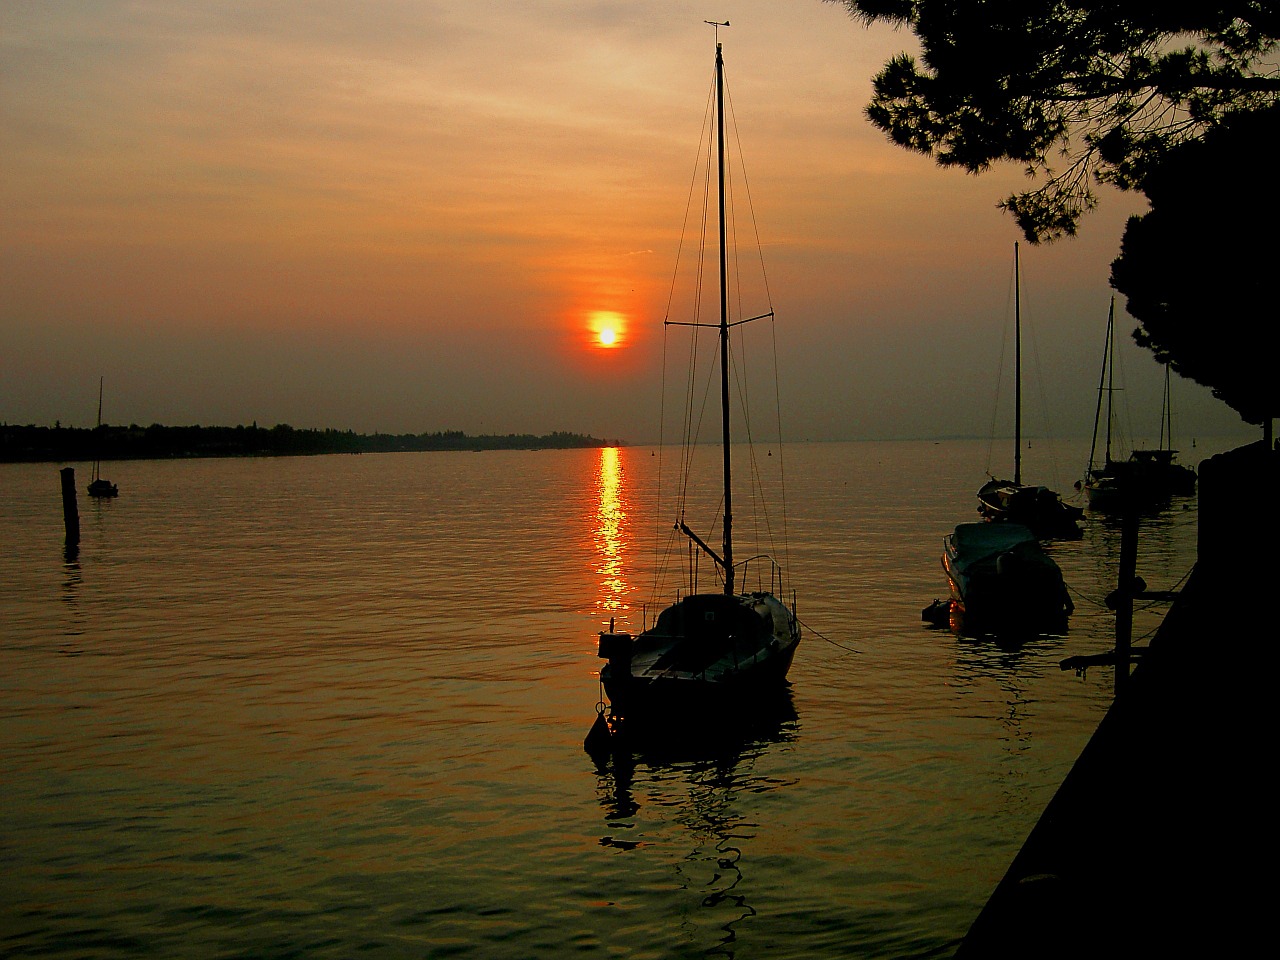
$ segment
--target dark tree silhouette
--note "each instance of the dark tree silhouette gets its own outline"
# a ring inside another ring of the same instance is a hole
[[[1112,285],[1127,298],[1128,312],[1142,324],[1133,337],[1182,375],[1207,386],[1249,423],[1263,424],[1280,414],[1280,339],[1277,334],[1275,233],[1280,226],[1280,184],[1275,175],[1274,143],[1280,127],[1280,106],[1232,117],[1197,141],[1174,148],[1145,178],[1143,190],[1151,202],[1151,212],[1128,220],[1120,256],[1112,264]]]
[[[1141,324],[1134,338],[1181,374],[1206,386],[1250,423],[1267,425],[1280,412],[1274,363],[1277,353],[1271,274],[1278,209],[1273,144],[1280,129],[1279,2],[1266,0],[829,0],[844,4],[855,19],[909,28],[920,41],[920,55],[898,54],[876,75],[867,117],[897,144],[933,156],[939,164],[978,173],[1003,160],[1022,164],[1034,186],[1001,202],[1032,243],[1076,234],[1082,216],[1094,208],[1100,182],[1143,192],[1152,203],[1151,214],[1130,219],[1111,284],[1128,298],[1128,310]]]
[[[288,456],[327,454],[425,451],[569,449],[621,445],[622,441],[598,439],[561,430],[542,436],[523,434],[469,436],[457,430],[418,434],[357,434],[350,430],[296,429],[286,423],[264,430],[255,424],[251,427],[135,425],[121,426],[102,424],[100,428],[70,428],[0,423],[0,462],[19,462],[260,456]]]
[[[1146,178],[1172,148],[1197,140],[1235,113],[1260,110],[1280,101],[1280,83],[1273,58],[1280,29],[1280,5],[1271,0],[946,0],[826,0],[844,4],[856,19],[908,27],[920,39],[921,55],[898,54],[874,77],[874,95],[866,116],[897,144],[931,155],[941,164],[977,173],[1002,160],[1022,164],[1035,186],[1002,201],[1031,243],[1075,234],[1082,216],[1096,206],[1095,184],[1111,183],[1125,189],[1141,189]]]

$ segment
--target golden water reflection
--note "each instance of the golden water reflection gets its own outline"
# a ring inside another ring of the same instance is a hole
[[[597,481],[599,497],[593,541],[596,549],[596,571],[600,578],[600,594],[598,605],[606,617],[615,617],[628,608],[626,597],[629,587],[624,575],[623,557],[629,542],[629,529],[627,511],[629,504],[624,488],[624,471],[620,450],[615,447],[602,447],[600,451]]]

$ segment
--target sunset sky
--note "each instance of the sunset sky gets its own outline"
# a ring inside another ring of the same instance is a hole
[[[785,433],[792,440],[987,435],[1010,303],[1015,224],[995,204],[1024,181],[1013,167],[973,178],[892,146],[862,117],[873,74],[890,54],[913,47],[913,36],[850,22],[843,7],[814,0],[721,0],[717,3],[536,0],[524,4],[414,0],[207,3],[193,0],[5,0],[0,22],[0,422],[93,425],[99,377],[105,378],[108,423],[327,426],[364,432],[576,432],[641,441],[657,436],[662,320],[711,76],[715,34],[703,20],[731,20],[721,37],[775,307]],[[1090,433],[1109,297],[1108,272],[1127,216],[1146,209],[1141,197],[1108,193],[1075,240],[1022,249],[1022,307],[1027,330],[1029,431]],[[1124,316],[1126,397],[1139,436],[1158,431],[1161,370],[1126,338],[1134,323]],[[1179,436],[1253,432],[1202,387],[1175,382]]]

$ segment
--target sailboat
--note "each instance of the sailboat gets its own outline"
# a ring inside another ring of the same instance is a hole
[[[1089,461],[1082,484],[1090,509],[1102,512],[1121,509],[1127,505],[1145,508],[1165,504],[1172,496],[1189,496],[1195,494],[1196,476],[1194,469],[1175,462],[1177,451],[1172,448],[1172,421],[1169,365],[1165,363],[1159,447],[1155,450],[1133,449],[1127,460],[1112,459],[1113,440],[1114,350],[1114,296],[1108,314],[1106,343]],[[1099,428],[1105,422],[1103,460],[1098,464],[1096,456]]]
[[[1143,480],[1161,495],[1174,496],[1193,496],[1196,491],[1197,476],[1193,468],[1176,462],[1177,450],[1172,448],[1172,406],[1170,365],[1166,362],[1164,369],[1160,441],[1157,450],[1134,450],[1131,454],[1131,459],[1141,465]]]
[[[1012,480],[990,478],[978,491],[978,511],[985,519],[993,521],[1011,521],[1027,527],[1040,539],[1073,539],[1082,536],[1078,521],[1083,517],[1083,509],[1064,503],[1059,494],[1045,486],[1023,484],[1021,470],[1021,337],[1019,248],[1015,241],[1014,250],[1015,278],[1015,364],[1014,467]]]
[[[710,327],[717,331],[722,453],[720,482],[723,511],[720,551],[716,550],[681,517],[672,528],[688,540],[690,557],[709,557],[722,588],[714,592],[695,591],[675,598],[639,636],[610,627],[599,634],[598,656],[607,661],[600,670],[599,679],[609,702],[607,718],[602,704],[586,748],[616,739],[628,726],[680,721],[693,713],[758,703],[760,698],[783,687],[801,636],[793,594],[790,608],[778,596],[784,585],[782,565],[764,554],[739,562],[734,554],[730,405],[730,330],[753,320],[773,319],[772,311],[746,319],[730,319],[727,273],[726,202],[725,83],[722,47],[717,37],[713,104],[715,157],[718,179],[719,274],[719,323],[664,321],[666,326]],[[754,573],[767,568],[767,589],[745,589],[749,563]]]
[[[1104,509],[1120,503],[1123,485],[1120,475],[1123,471],[1122,465],[1116,463],[1112,458],[1114,377],[1114,298],[1112,296],[1108,314],[1102,369],[1099,382],[1098,397],[1089,459],[1082,485],[1089,505],[1094,509]],[[1101,463],[1096,462],[1096,451],[1100,424],[1105,424],[1104,457]]]
[[[87,489],[89,496],[101,498],[118,496],[118,485],[102,478],[100,472],[100,459],[95,457],[92,472],[92,477]],[[100,384],[97,421],[95,432],[95,443],[98,449],[94,452],[100,456],[101,451],[103,380],[100,376]]]

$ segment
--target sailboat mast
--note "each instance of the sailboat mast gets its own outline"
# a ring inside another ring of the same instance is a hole
[[[732,546],[732,512],[729,383],[729,356],[725,160],[723,76],[722,45],[717,41],[716,48],[717,153],[718,165],[720,322],[721,399],[722,403],[723,483],[724,514],[723,523],[723,554],[725,578],[724,593],[734,595],[734,572]]]
[[[1021,485],[1021,408],[1022,404],[1021,389],[1021,347],[1020,324],[1020,285],[1019,244],[1015,240],[1015,443],[1013,484]]]
[[[101,430],[101,418],[103,394],[103,384],[104,378],[100,376],[99,401],[97,415],[97,425],[95,431],[95,459],[91,479],[95,483],[100,477],[100,460],[98,457],[102,445]]]
[[[1105,453],[1105,464],[1111,464],[1111,453],[1114,380],[1114,297],[1112,297],[1109,311],[1107,331],[1107,369],[1108,373],[1107,396],[1107,411]]]
[[[1099,425],[1102,417],[1104,393],[1107,393],[1107,421],[1108,425],[1107,444],[1107,460],[1110,460],[1110,438],[1111,398],[1108,386],[1108,375],[1111,358],[1113,335],[1114,297],[1111,298],[1104,347],[1103,359],[1100,371],[1098,392],[1088,466],[1085,475],[1085,481],[1092,480],[1095,466],[1096,443]]]
[[[1172,424],[1171,401],[1170,366],[1166,362],[1164,372],[1164,385],[1162,402],[1161,432],[1159,445],[1161,450],[1168,448],[1172,449]]]

